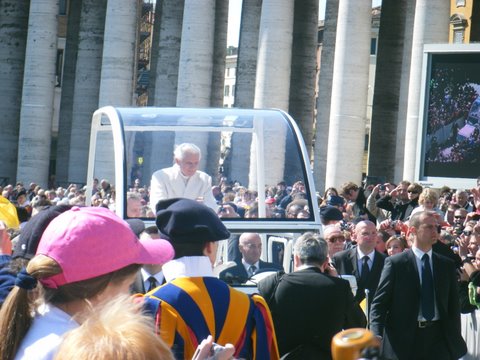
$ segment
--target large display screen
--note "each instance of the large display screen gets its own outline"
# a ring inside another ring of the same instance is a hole
[[[422,156],[420,176],[420,180],[435,181],[436,178],[443,179],[476,179],[480,174],[480,52],[450,51],[452,52],[430,52],[426,58],[427,63],[425,67],[426,73],[424,117],[423,121]]]

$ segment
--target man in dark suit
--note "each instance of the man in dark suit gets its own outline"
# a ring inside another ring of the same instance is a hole
[[[413,360],[419,359],[428,360],[449,360],[458,359],[466,353],[467,349],[461,335],[458,290],[454,262],[432,250],[432,245],[438,238],[438,225],[434,212],[420,212],[413,215],[409,222],[409,232],[413,237],[412,249],[388,258],[385,264],[375,298],[372,303],[370,316],[371,328],[375,335],[383,339],[382,345],[384,359]]]
[[[144,264],[138,271],[134,281],[130,288],[130,292],[133,294],[139,293],[144,294],[165,283],[165,279],[162,270],[162,265],[148,264]],[[158,230],[156,226],[152,226],[145,228],[143,221],[139,219],[126,219],[134,233],[141,239],[145,238],[156,239],[160,239],[160,235],[158,234]]]
[[[370,221],[366,220],[358,223],[355,227],[352,237],[357,243],[357,246],[337,253],[333,256],[332,262],[339,275],[355,275],[358,288],[355,297],[356,302],[361,302],[365,297],[365,289],[369,289],[369,304],[371,303],[378,284],[385,259],[385,255],[375,250],[377,235],[375,224]]]
[[[258,233],[243,233],[239,239],[239,249],[242,255],[241,259],[236,261],[236,266],[226,269],[220,273],[219,278],[230,284],[241,284],[246,282],[250,277],[263,270],[270,269],[277,271],[283,270],[282,266],[260,260],[260,257],[262,253],[262,242]]]
[[[331,359],[331,340],[334,335],[343,329],[354,327],[365,327],[366,321],[364,313],[353,300],[353,296],[348,281],[329,275],[330,268],[328,262],[328,247],[325,241],[317,234],[307,233],[297,239],[294,246],[294,272],[282,275],[278,274],[270,276],[260,281],[258,285],[259,292],[266,300],[271,310],[281,357],[289,352],[289,359]]]

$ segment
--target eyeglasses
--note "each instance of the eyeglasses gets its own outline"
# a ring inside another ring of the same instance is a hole
[[[328,241],[332,243],[341,242],[345,242],[345,237],[340,235],[338,236],[333,236],[328,238]]]
[[[465,236],[471,236],[473,232],[474,231],[469,230],[464,230],[463,233]]]
[[[250,249],[255,249],[259,248],[258,249],[262,247],[262,244],[258,244],[246,243],[247,244],[243,244],[242,246],[247,248]]]
[[[463,219],[467,217],[465,216],[464,216],[454,215],[454,218],[457,219]]]
[[[406,192],[414,194],[418,194],[418,192],[416,191],[409,190]]]

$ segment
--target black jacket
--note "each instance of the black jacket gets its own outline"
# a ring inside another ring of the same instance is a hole
[[[387,358],[397,358],[401,360],[411,359],[414,352],[415,336],[418,325],[417,319],[419,313],[421,288],[415,255],[411,249],[404,252],[387,258],[377,291],[371,307],[370,318],[371,323],[370,328],[375,335],[383,336],[383,355]],[[435,300],[441,322],[441,327],[451,358],[457,359],[464,355],[467,350],[466,345],[461,335],[461,328],[458,287],[455,266],[452,260],[432,251],[433,274],[435,291]]]
[[[229,284],[242,284],[246,282],[249,278],[249,276],[245,268],[240,259],[240,260],[235,261],[237,265],[233,267],[227,269],[223,271],[219,274],[219,278]],[[273,263],[261,261],[260,259],[259,264],[259,268],[256,273],[263,270],[264,271],[268,269],[275,271],[282,271],[283,267],[280,266]]]
[[[365,297],[365,289],[369,289],[369,304],[371,303],[378,285],[386,256],[386,255],[375,250],[374,260],[370,272],[368,280],[368,284],[361,284],[361,275],[358,270],[357,259],[358,261],[357,248],[353,246],[353,248],[336,253],[333,257],[332,261],[339,275],[354,275],[356,278],[358,287],[355,298],[356,301],[361,302]]]
[[[366,320],[362,310],[353,300],[353,296],[348,281],[324,274],[315,266],[280,276],[274,275],[261,280],[258,285],[259,292],[265,299],[270,308],[275,328],[280,354],[282,356],[288,353],[302,345],[303,354],[292,358],[313,359],[331,359],[331,340],[334,335],[343,329],[355,327],[365,327]]]
[[[389,211],[391,214],[391,220],[399,220],[404,221],[408,220],[411,214],[412,210],[418,207],[418,199],[415,199],[406,203],[399,203],[393,204],[392,199],[390,195],[386,195],[379,199],[376,203],[377,207]]]

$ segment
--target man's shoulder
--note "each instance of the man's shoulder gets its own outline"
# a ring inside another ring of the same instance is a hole
[[[355,254],[356,250],[356,246],[353,247],[348,249],[346,249],[341,251],[333,255],[333,259],[345,259]]]
[[[196,175],[197,176],[202,180],[205,181],[211,180],[211,176],[204,172],[199,170],[197,170]]]
[[[391,256],[387,256],[385,259],[385,263],[389,262],[394,264],[399,263],[403,263],[410,260],[414,259],[415,255],[413,253],[411,249],[408,249],[402,252]]]
[[[229,283],[242,283],[246,282],[248,278],[247,273],[243,265],[243,264],[237,262],[236,265],[226,269],[221,272],[220,271],[219,277],[220,279]]]
[[[387,255],[384,253],[378,252],[380,251],[375,250],[375,257],[377,257],[383,261],[387,258]]]
[[[274,263],[268,262],[266,262],[261,260],[260,259],[259,264],[260,269],[268,269],[283,270],[283,267],[280,265]]]
[[[152,174],[152,177],[159,177],[170,176],[174,175],[178,172],[176,167],[174,166],[166,168],[159,169]]]
[[[443,263],[447,266],[450,266],[455,267],[455,261],[444,254],[433,251],[432,253],[432,257],[435,259],[436,257],[436,261]]]

